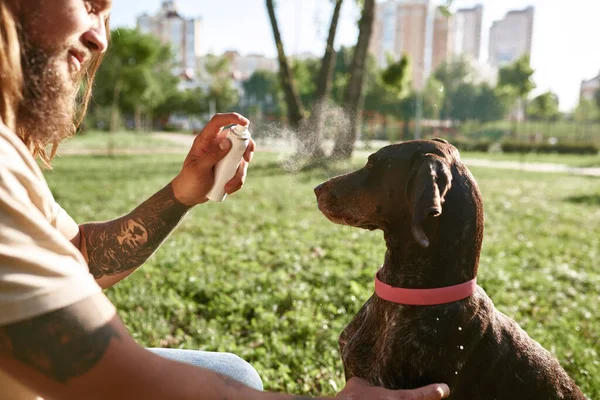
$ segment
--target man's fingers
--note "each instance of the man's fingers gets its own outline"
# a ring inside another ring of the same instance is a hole
[[[431,400],[440,400],[446,398],[450,395],[450,390],[448,386],[444,384],[435,384],[410,391],[398,391],[399,395],[398,399]],[[410,393],[409,397],[405,396]]]
[[[247,173],[248,163],[243,159],[238,168],[234,177],[226,184],[225,189],[226,193],[229,194],[235,193],[236,191],[240,190],[244,183],[246,178]]]
[[[238,125],[247,126],[249,125],[249,120],[238,113],[228,113],[224,114],[218,114],[214,115],[199,135],[194,139],[193,150],[196,152],[201,150],[206,152],[208,147],[214,142],[223,127],[234,124]]]
[[[256,145],[254,141],[255,140],[250,139],[249,143],[247,147],[243,157],[245,161],[249,162],[248,163],[252,161],[253,156],[256,149]]]

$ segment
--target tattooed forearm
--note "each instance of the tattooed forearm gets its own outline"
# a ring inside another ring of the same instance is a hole
[[[175,197],[171,185],[169,184],[126,216],[110,222],[86,224],[81,226],[82,238],[82,246],[85,250],[90,271],[96,279],[106,276],[119,274],[139,267],[153,254],[167,237],[177,226],[190,208],[179,202]]]
[[[120,339],[119,335],[110,324],[97,327],[88,319],[94,316],[92,299],[88,299],[69,307],[29,320],[0,328],[0,356],[13,358],[41,372],[47,376],[61,383],[66,383],[71,379],[83,375],[93,368],[103,357],[113,338]]]

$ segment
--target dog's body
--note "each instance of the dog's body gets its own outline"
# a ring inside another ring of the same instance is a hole
[[[586,399],[553,356],[527,335],[514,321],[497,311],[489,298],[479,286],[474,294],[464,300],[435,306],[409,306],[391,303],[373,295],[340,336],[340,349],[347,379],[356,376],[390,389],[410,389],[433,383],[448,383],[451,389],[451,398],[465,400]],[[332,179],[315,189],[321,211],[333,222],[370,229],[383,229],[388,250],[380,275],[381,281],[395,287],[419,289],[446,287],[466,282],[476,277],[483,235],[483,211],[482,200],[474,178],[462,163],[455,148],[443,141],[413,141],[386,147],[371,156],[367,166],[353,173]]]

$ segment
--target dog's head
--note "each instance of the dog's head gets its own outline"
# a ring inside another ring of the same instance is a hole
[[[370,156],[366,165],[357,171],[331,179],[315,188],[319,208],[327,218],[336,223],[348,225],[372,230],[379,229],[386,231],[406,231],[404,237],[409,236],[423,248],[429,247],[431,242],[439,239],[439,222],[446,216],[447,224],[470,225],[475,229],[468,229],[467,235],[477,235],[481,242],[483,215],[481,197],[474,179],[468,170],[462,163],[457,149],[443,139],[410,141],[385,147]]]

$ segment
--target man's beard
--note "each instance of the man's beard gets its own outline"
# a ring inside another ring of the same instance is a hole
[[[75,133],[74,121],[76,109],[77,90],[79,79],[68,74],[59,62],[66,62],[68,52],[66,48],[57,49],[51,52],[45,52],[27,39],[26,35],[21,32],[21,59],[23,75],[23,98],[18,111],[18,129],[22,137],[28,137],[32,142],[44,147],[51,144],[55,144]]]

